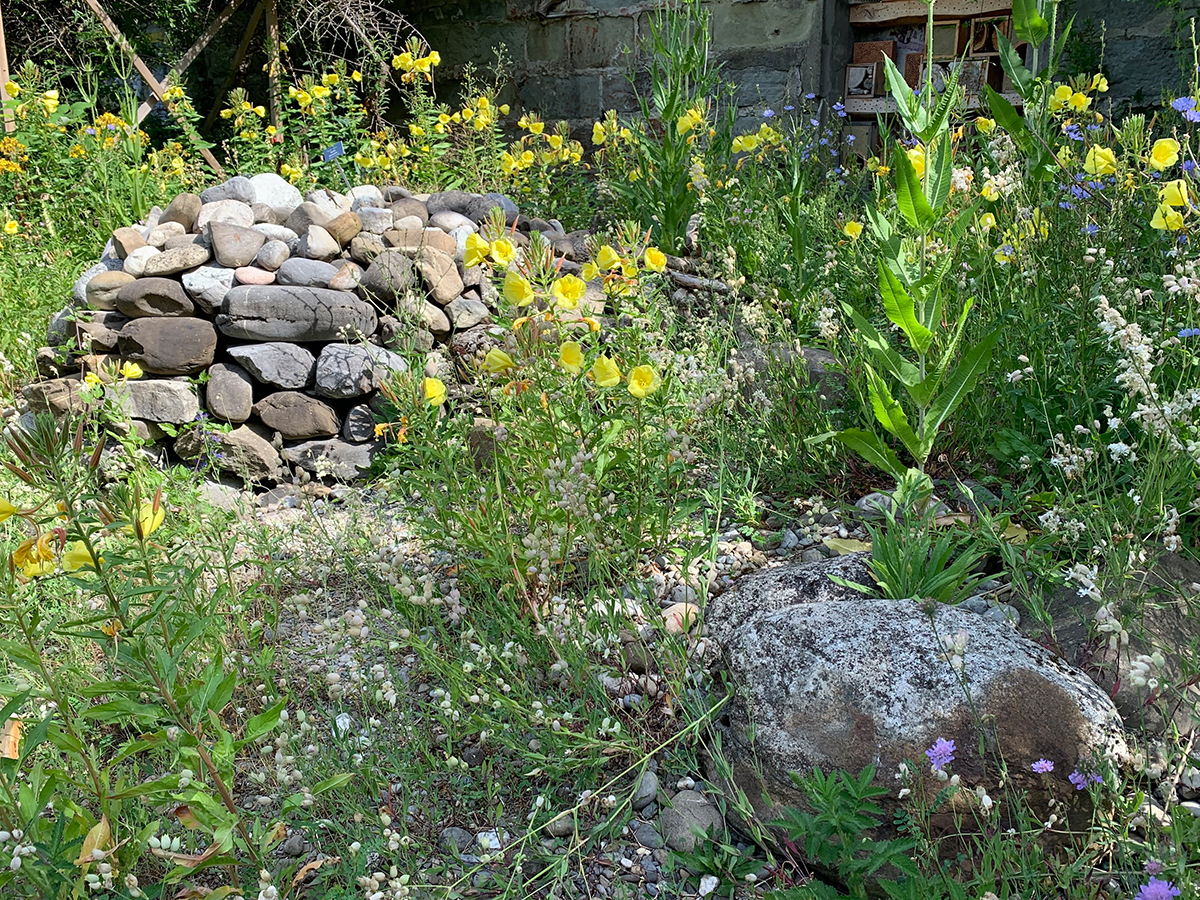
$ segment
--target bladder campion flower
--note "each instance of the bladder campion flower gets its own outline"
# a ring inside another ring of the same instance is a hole
[[[576,375],[582,370],[584,359],[581,345],[574,341],[566,341],[560,346],[559,364],[571,374]]]
[[[863,231],[863,225],[856,221],[850,221],[845,224],[842,229],[843,233],[845,234],[853,240],[857,240],[861,235]]]
[[[1111,149],[1098,145],[1094,145],[1088,150],[1083,169],[1089,174],[1096,176],[1114,174],[1116,170],[1116,158],[1114,153]]]
[[[657,372],[649,365],[640,365],[631,370],[629,374],[628,385],[629,393],[642,400],[654,393],[661,385],[661,379]]]
[[[576,309],[584,296],[587,288],[586,282],[573,275],[569,274],[554,281],[551,286],[550,293],[555,299],[557,306],[564,309]]]
[[[615,361],[609,357],[602,355],[596,359],[591,371],[592,376],[598,386],[603,387],[613,387],[621,381],[621,374]]]
[[[508,270],[503,283],[503,294],[506,300],[516,306],[522,307],[532,303],[535,298],[535,291],[528,281],[515,270]]]
[[[1164,138],[1156,141],[1152,147],[1147,162],[1151,169],[1161,172],[1178,162],[1180,145],[1177,141],[1171,138]]]
[[[666,256],[660,249],[653,247],[647,247],[644,253],[643,263],[646,269],[653,272],[660,273],[664,272],[666,267]]]
[[[447,395],[446,385],[440,379],[432,377],[425,377],[422,382],[423,394],[425,400],[431,407],[438,407],[445,403]]]
[[[510,369],[515,368],[516,364],[510,355],[504,351],[497,348],[492,348],[486,355],[484,361],[484,366],[487,371],[494,374],[500,374]]]

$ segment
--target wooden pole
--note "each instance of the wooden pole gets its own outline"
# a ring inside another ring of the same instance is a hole
[[[190,65],[216,35],[237,9],[242,0],[232,0],[229,4],[222,10],[204,32],[172,68],[162,82],[164,87],[169,87]],[[140,124],[157,103],[156,98],[150,98],[139,106],[136,123]]]
[[[254,34],[263,15],[265,7],[265,0],[260,0],[251,16],[249,23],[236,52],[230,72],[217,93],[216,99],[213,106],[200,127],[201,134],[207,134],[234,82],[237,78]]]
[[[2,10],[0,10],[0,103],[9,99],[3,85],[10,80],[10,73],[6,45],[3,21]],[[6,112],[4,116],[4,130],[9,133],[15,130],[15,121],[11,113]]]
[[[115,24],[96,0],[85,0],[105,28],[132,62],[135,67],[159,101],[165,102],[165,88],[155,77]],[[213,154],[206,148],[198,148],[200,153],[219,178],[225,178],[225,172]],[[184,126],[185,135],[188,131],[186,119],[177,116],[177,120]]]
[[[270,112],[271,124],[278,129],[281,125],[281,115],[282,95],[279,78],[281,69],[280,52],[281,39],[276,0],[266,0],[266,19],[268,31],[268,44],[267,48],[268,64]]]

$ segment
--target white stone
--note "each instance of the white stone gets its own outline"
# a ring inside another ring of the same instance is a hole
[[[274,209],[283,210],[289,213],[301,204],[303,199],[301,191],[277,174],[266,172],[251,177],[250,180],[255,189],[255,199],[257,203],[262,203]]]
[[[132,252],[124,261],[123,270],[134,277],[141,277],[144,273],[147,261],[153,256],[158,255],[161,251],[154,247],[147,245]]]

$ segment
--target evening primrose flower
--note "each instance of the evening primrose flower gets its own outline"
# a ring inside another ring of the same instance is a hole
[[[1156,141],[1152,147],[1147,161],[1149,166],[1156,171],[1161,172],[1172,166],[1178,161],[1180,145],[1177,141],[1171,138],[1164,138]]]
[[[1089,90],[1095,91],[1101,93],[1107,92],[1109,88],[1108,80],[1103,74],[1097,73],[1093,78],[1090,85]]]
[[[975,124],[978,131],[983,134],[990,134],[996,129],[996,124],[994,120],[989,118],[980,116],[975,119]]]
[[[1056,88],[1050,99],[1050,107],[1052,111],[1057,112],[1064,108],[1074,93],[1070,86],[1065,84],[1060,84]]]
[[[491,243],[490,254],[491,259],[499,265],[503,267],[508,267],[512,262],[516,255],[516,249],[513,243],[506,239],[498,239]]]
[[[677,128],[680,134],[685,134],[703,124],[703,111],[698,107],[693,107],[677,119]]]
[[[351,73],[350,77],[353,82],[358,83],[362,81],[362,76],[361,71],[355,70]]]
[[[85,375],[84,380],[85,384],[89,386],[94,386],[101,385],[103,382],[99,375],[94,372],[89,372]]]
[[[574,341],[568,341],[561,344],[558,362],[561,366],[572,375],[577,375],[582,369],[584,359],[581,345]]]
[[[589,261],[582,266],[582,276],[585,281],[591,281],[600,277],[601,273],[599,266],[594,261]]]
[[[323,84],[327,86],[336,86],[340,81],[338,73],[334,72],[323,75],[322,80]]]
[[[922,177],[924,173],[926,165],[926,155],[924,145],[918,145],[907,150],[906,154],[918,177]]]
[[[467,238],[465,243],[464,264],[465,268],[471,268],[485,261],[491,252],[491,244],[484,238],[477,233],[471,233]]]
[[[445,403],[447,396],[447,392],[446,385],[440,379],[432,377],[425,377],[422,382],[423,394],[425,401],[432,407],[438,407]]]
[[[622,261],[620,255],[609,245],[605,244],[600,249],[597,255],[596,262],[600,269],[606,271],[612,270],[620,265]]]
[[[15,235],[19,230],[19,223],[15,220],[7,220],[4,225],[3,230],[6,235]]]
[[[621,373],[615,361],[608,356],[602,355],[596,359],[591,370],[592,376],[598,386],[607,388],[615,386],[621,381]]]
[[[758,146],[758,139],[756,135],[752,133],[750,134],[740,135],[734,138],[732,144],[731,150],[735,153],[744,152],[752,152]]]
[[[533,288],[527,280],[515,270],[509,270],[505,277],[502,288],[503,295],[508,302],[518,307],[522,307],[532,303],[536,296]]]
[[[18,511],[16,507],[6,497],[0,497],[0,522],[5,521]]]
[[[132,380],[138,379],[142,377],[144,373],[142,369],[137,363],[131,362],[126,362],[121,366],[120,373],[121,377],[125,379]]]
[[[15,98],[20,94],[21,90],[20,86],[14,80],[10,80],[4,83],[4,90],[9,98]]]
[[[863,225],[856,221],[850,221],[845,224],[842,229],[843,233],[845,234],[853,240],[857,240],[861,235],[863,231]]]
[[[1163,204],[1158,207],[1153,215],[1150,223],[1152,228],[1159,230],[1175,231],[1182,228],[1184,223],[1183,216],[1178,210],[1171,206]]]
[[[593,143],[597,145],[601,145],[605,143],[606,137],[606,132],[602,122],[595,122],[593,126],[592,139]]]
[[[62,555],[63,568],[69,572],[75,572],[83,568],[96,569],[105,562],[103,557],[94,558],[88,550],[84,541],[78,540],[73,542]]]
[[[1074,92],[1067,102],[1071,109],[1080,112],[1087,110],[1091,103],[1091,98],[1080,92]]]
[[[585,294],[587,286],[583,280],[571,274],[568,274],[556,280],[551,284],[550,292],[559,308],[566,309],[576,309]]]
[[[126,527],[126,531],[144,538],[148,537],[161,526],[165,518],[165,510],[160,504],[156,504],[153,500],[142,500],[139,506],[135,524]]]
[[[654,393],[661,385],[661,378],[652,366],[646,365],[640,365],[630,371],[628,381],[628,391],[636,398],[643,399]]]
[[[653,247],[647,247],[643,256],[643,263],[645,268],[650,271],[658,273],[664,272],[666,267],[666,256],[660,249]]]
[[[1096,176],[1114,174],[1116,170],[1116,158],[1114,153],[1111,149],[1098,145],[1094,145],[1088,150],[1083,169],[1089,174]]]
[[[980,220],[980,226],[985,232],[996,226],[997,222],[996,218],[993,213],[988,212],[983,215]]]
[[[496,374],[500,374],[508,370],[516,367],[516,364],[510,355],[504,351],[497,348],[491,348],[485,357],[484,362],[484,367],[489,373]]]
[[[1158,193],[1160,203],[1166,205],[1174,207],[1187,207],[1189,203],[1189,196],[1186,182],[1182,179],[1176,179],[1163,184]]]

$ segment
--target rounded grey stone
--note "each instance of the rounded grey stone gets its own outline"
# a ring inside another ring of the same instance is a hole
[[[305,389],[313,382],[316,360],[310,350],[294,344],[281,342],[267,342],[263,343],[231,347],[228,351],[229,356],[253,375],[255,379],[264,384],[285,389]]]
[[[350,293],[318,288],[274,284],[270,285],[237,285],[226,296],[217,323],[222,333],[231,338],[253,341],[329,342],[356,336],[373,334],[377,324],[376,312],[369,304]]]

